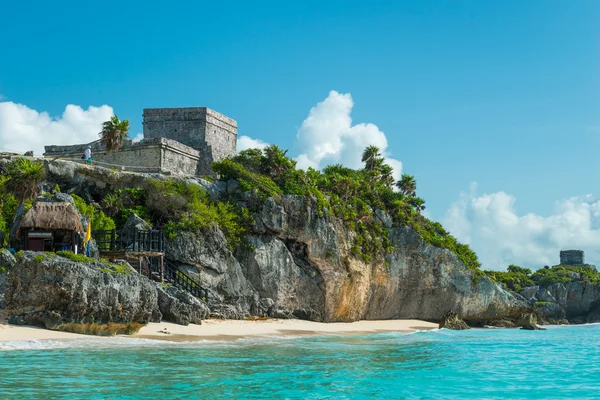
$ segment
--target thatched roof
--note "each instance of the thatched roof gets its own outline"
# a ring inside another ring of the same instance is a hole
[[[85,232],[81,223],[79,214],[73,205],[67,202],[37,202],[23,217],[20,224],[20,228],[30,228],[50,230],[67,230],[79,232]]]

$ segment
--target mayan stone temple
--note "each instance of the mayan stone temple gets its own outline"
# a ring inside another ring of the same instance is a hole
[[[573,266],[581,266],[590,268],[595,269],[595,265],[585,263],[585,256],[584,251],[580,250],[561,250],[560,253],[560,265]]]
[[[213,176],[212,163],[236,154],[237,136],[237,122],[231,118],[205,107],[191,107],[189,108],[151,108],[143,110],[143,127],[144,139],[139,142],[126,141],[120,150],[112,153],[107,153],[99,141],[84,144],[63,146],[59,145],[45,146],[45,157],[53,157],[64,159],[80,160],[87,145],[92,145],[92,154],[95,164],[108,167],[120,167],[131,171],[185,175]]]

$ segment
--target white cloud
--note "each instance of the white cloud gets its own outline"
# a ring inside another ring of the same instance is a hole
[[[586,253],[586,259],[588,263],[600,262],[600,202],[589,196],[573,197],[556,202],[553,214],[547,217],[531,214],[518,216],[514,208],[516,198],[504,192],[480,195],[476,194],[476,185],[472,184],[470,193],[462,193],[459,199],[450,207],[445,216],[444,225],[459,240],[469,244],[478,255],[483,267],[487,269],[503,270],[510,264],[514,264],[536,268],[546,265],[558,265],[560,250],[573,249],[583,249]]]
[[[294,148],[299,155],[295,158],[299,168],[305,169],[309,167],[320,169],[332,164],[342,164],[348,167],[357,169],[362,167],[361,158],[363,150],[371,144],[379,147],[388,164],[394,168],[394,178],[399,180],[402,170],[402,163],[388,155],[388,143],[385,134],[375,125],[371,123],[361,123],[352,125],[351,113],[354,103],[350,93],[342,94],[332,90],[327,98],[312,108],[297,133]],[[266,146],[264,142],[244,136],[238,138],[238,151],[248,148]]]
[[[399,180],[402,169],[401,161],[391,158],[387,151],[388,143],[385,134],[375,125],[371,123],[361,123],[352,125],[351,113],[354,103],[351,94],[341,94],[335,91],[331,91],[327,98],[312,108],[297,133],[296,147],[300,154],[296,159],[300,168],[306,168],[311,167],[319,169],[331,164],[339,163],[354,169],[362,167],[361,159],[362,153],[367,146],[372,145],[379,147],[388,164],[394,168],[394,177]]]
[[[254,139],[247,136],[239,136],[237,142],[237,151],[239,152],[247,149],[256,148],[262,149],[268,146],[269,144],[262,141],[258,139]]]
[[[144,139],[144,137],[143,133],[138,133],[133,137],[132,141],[134,142],[138,142]]]
[[[39,112],[24,105],[11,102],[0,102],[0,146],[4,151],[9,150],[20,152],[31,150],[38,156],[44,153],[44,145],[55,144],[70,144],[87,143],[98,139],[98,134],[101,130],[102,123],[110,118],[113,114],[113,109],[106,105],[99,107],[90,107],[86,110],[76,105],[67,105],[61,116],[52,117],[46,112]]]

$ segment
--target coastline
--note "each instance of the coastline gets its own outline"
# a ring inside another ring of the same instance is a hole
[[[139,332],[133,335],[118,335],[123,338],[160,340],[174,342],[186,342],[210,340],[215,341],[234,341],[239,339],[256,338],[268,338],[289,336],[357,335],[389,332],[410,333],[421,330],[430,330],[438,328],[438,324],[419,320],[388,320],[324,323],[299,320],[270,319],[264,320],[230,320],[208,319],[201,325],[193,325],[183,326],[167,322],[155,323],[150,323],[142,328]],[[37,327],[9,325],[5,319],[0,319],[0,342],[8,342],[34,340],[74,340],[88,338],[107,338],[98,336],[86,335],[49,330]]]

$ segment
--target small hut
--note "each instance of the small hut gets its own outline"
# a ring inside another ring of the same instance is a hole
[[[25,238],[25,249],[35,251],[53,251],[68,250],[77,253],[77,249],[80,245],[81,239],[79,234],[84,232],[79,213],[73,205],[67,202],[38,202],[23,216],[20,224],[19,235]]]

